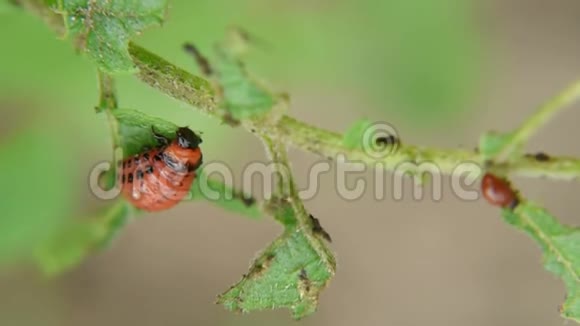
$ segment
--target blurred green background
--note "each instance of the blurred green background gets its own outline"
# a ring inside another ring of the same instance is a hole
[[[192,40],[211,58],[212,47],[230,25],[242,26],[259,40],[248,58],[249,68],[276,88],[292,95],[291,115],[325,128],[340,131],[362,116],[394,123],[405,142],[434,146],[474,148],[479,134],[488,129],[507,130],[517,125],[534,107],[579,76],[580,3],[572,0],[437,1],[309,0],[181,0],[171,2],[165,25],[147,31],[134,41],[182,67],[197,72],[192,60],[180,50],[183,42]],[[243,275],[253,255],[281,231],[274,221],[251,221],[200,202],[187,203],[169,212],[147,216],[130,225],[110,249],[55,281],[48,281],[21,258],[70,218],[82,218],[109,204],[93,197],[87,185],[89,170],[98,162],[111,159],[111,141],[105,118],[94,113],[97,97],[95,68],[87,58],[76,54],[70,42],[61,42],[39,19],[18,10],[0,9],[0,36],[3,41],[0,66],[0,261],[5,267],[0,270],[0,325],[207,325],[245,325],[294,324],[285,310],[242,316],[228,313],[213,304],[214,297]],[[357,202],[343,202],[335,193],[331,174],[324,176],[318,197],[306,203],[333,236],[339,264],[336,278],[322,295],[320,312],[302,322],[306,325],[333,324],[403,325],[508,324],[547,325],[561,322],[556,310],[563,296],[563,286],[541,268],[539,252],[529,240],[501,223],[498,212],[482,203],[462,202],[447,191],[442,202],[404,200],[375,202],[370,195]],[[238,171],[251,159],[264,159],[259,142],[242,131],[230,129],[153,90],[128,75],[117,78],[120,107],[137,109],[204,132],[204,157],[227,162]],[[580,189],[579,185],[518,180],[527,195],[543,203],[566,222],[574,223],[580,204],[571,200]],[[556,154],[579,155],[576,126],[580,114],[571,111],[551,124],[531,146]],[[306,153],[291,153],[299,181],[304,183],[308,166],[318,159]]]

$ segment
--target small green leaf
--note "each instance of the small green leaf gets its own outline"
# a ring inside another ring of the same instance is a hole
[[[97,64],[102,69],[110,73],[132,72],[136,70],[128,51],[128,42],[134,35],[138,35],[147,27],[161,24],[164,18],[166,6],[166,0],[150,0],[136,1],[120,0],[104,1],[82,0],[60,0],[59,5],[59,11],[63,13],[65,24],[69,32],[76,36],[80,45]]]
[[[118,109],[111,112],[117,120],[118,124],[118,129],[121,146],[123,150],[123,158],[140,153],[147,147],[154,148],[158,146],[152,132],[152,127],[158,133],[170,138],[175,137],[175,132],[178,128],[178,126],[166,120],[150,116],[139,111],[128,109]]]
[[[544,255],[544,265],[546,269],[559,277],[564,281],[567,291],[567,295],[565,301],[561,306],[561,313],[563,317],[580,322],[580,228],[569,227],[561,224],[556,219],[543,209],[531,203],[523,202],[512,212],[509,210],[504,210],[503,215],[506,221],[515,227],[525,232],[529,235],[539,244],[543,251]]]
[[[219,207],[229,211],[234,212],[253,219],[260,219],[263,215],[259,205],[251,195],[243,193],[230,187],[223,182],[209,177],[203,172],[203,168],[201,168],[190,191],[190,198],[194,200],[203,199],[207,200]]]
[[[76,266],[86,259],[87,256],[108,245],[117,233],[128,220],[130,213],[130,207],[123,202],[119,202],[102,215],[83,220],[77,220],[71,221],[50,239],[37,248],[35,255],[36,262],[44,273],[49,276],[57,275]]]
[[[348,149],[357,149],[357,148],[361,149],[363,146],[363,141],[365,132],[372,126],[372,122],[367,119],[360,119],[351,125],[351,126],[345,133],[343,137],[343,145]]]
[[[306,234],[303,230],[296,228],[289,228],[266,249],[254,262],[248,274],[240,281],[226,292],[219,296],[218,303],[223,304],[228,310],[245,312],[268,309],[287,308],[291,310],[294,318],[298,319],[307,316],[316,310],[320,293],[325,287],[334,274],[335,270],[334,260],[328,262],[317,249],[325,246],[321,241]]]
[[[484,159],[490,159],[495,157],[499,155],[505,147],[511,140],[512,136],[511,134],[503,134],[495,132],[489,132],[482,135],[480,139],[479,146],[479,151]]]
[[[235,120],[240,120],[259,116],[269,112],[277,104],[276,96],[269,91],[266,87],[249,75],[242,63],[235,55],[231,54],[224,50],[218,58],[216,66],[218,73],[220,86],[223,88],[224,104],[225,110],[230,113]]]

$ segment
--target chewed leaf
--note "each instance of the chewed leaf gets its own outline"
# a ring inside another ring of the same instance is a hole
[[[166,0],[154,0],[132,1],[126,0],[104,1],[80,0],[59,0],[57,9],[64,14],[65,24],[69,32],[76,36],[79,44],[84,51],[104,70],[111,73],[126,72],[134,72],[135,68],[128,51],[128,43],[132,36],[140,34],[147,27],[161,24],[164,18],[166,6]]]
[[[366,130],[371,127],[372,123],[369,119],[360,119],[351,125],[351,126],[345,133],[343,137],[343,145],[348,149],[363,148],[363,143],[364,135]]]
[[[216,66],[218,73],[220,86],[223,88],[224,108],[236,120],[240,120],[262,115],[272,110],[277,101],[275,95],[271,93],[268,89],[248,74],[243,65],[236,56],[224,52],[219,58]]]
[[[216,205],[229,211],[238,213],[253,219],[260,219],[263,215],[259,205],[256,201],[250,194],[246,194],[240,191],[235,189],[223,182],[214,178],[208,177],[203,171],[203,167],[198,171],[198,175],[194,182],[190,191],[191,199],[194,200],[205,199]]]
[[[45,274],[50,276],[59,274],[76,266],[86,259],[87,256],[109,244],[116,234],[129,218],[130,213],[130,209],[124,202],[119,202],[101,215],[84,220],[79,220],[71,221],[50,239],[37,248],[35,252],[35,258],[37,263]]]
[[[158,146],[152,132],[152,127],[158,133],[170,138],[174,137],[178,126],[166,120],[150,116],[139,111],[127,109],[117,109],[112,112],[118,123],[118,130],[121,146],[123,150],[123,156],[126,157],[140,153],[147,147],[152,148]]]
[[[219,297],[218,303],[223,304],[228,310],[246,312],[258,310],[281,308],[287,308],[291,310],[294,318],[298,319],[313,313],[317,307],[319,294],[325,288],[335,271],[334,261],[330,263],[322,257],[316,247],[325,245],[321,243],[312,244],[318,240],[310,237],[300,229],[287,229],[285,233],[273,242],[254,262],[248,274],[243,277],[239,282]]]
[[[569,227],[561,224],[556,219],[543,209],[531,203],[523,202],[514,211],[504,210],[503,214],[506,221],[517,228],[524,231],[534,239],[535,239],[542,249],[544,254],[544,264],[546,269],[561,278],[565,283],[567,294],[565,301],[561,306],[561,313],[563,317],[580,322],[580,228]]]

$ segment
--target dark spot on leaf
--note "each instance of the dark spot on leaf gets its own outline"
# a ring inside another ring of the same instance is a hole
[[[263,256],[262,256],[255,261],[254,264],[250,270],[249,275],[253,277],[259,277],[263,273],[270,267],[271,263],[275,256],[271,253],[269,253]]]
[[[299,276],[299,289],[301,292],[303,296],[309,292],[310,292],[311,287],[311,283],[306,271],[303,267],[300,271]]]
[[[493,164],[493,161],[492,161],[488,159],[489,160],[485,160],[483,163],[484,169],[486,169],[486,170],[490,168]]]
[[[225,116],[224,114],[223,121],[224,123],[233,127],[236,127],[240,125],[240,121],[236,119],[229,113],[228,112]]]
[[[312,232],[321,236],[326,240],[329,242],[333,242],[332,241],[330,234],[321,226],[320,221],[311,214],[309,216],[312,222]]]
[[[300,271],[299,276],[300,280],[308,280],[308,278],[306,270],[303,267]]]
[[[242,201],[246,207],[249,207],[255,204],[255,199],[252,197],[247,197],[244,195],[242,195],[241,199]]]

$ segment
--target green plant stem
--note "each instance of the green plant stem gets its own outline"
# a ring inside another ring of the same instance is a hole
[[[117,98],[114,78],[110,75],[99,70],[97,74],[99,87],[99,108],[116,109],[118,106],[118,102]]]
[[[557,113],[571,104],[580,98],[580,81],[577,81],[569,86],[560,93],[548,101],[543,105],[531,116],[522,123],[511,135],[510,140],[504,147],[497,156],[498,161],[502,161],[521,148],[532,135],[536,132]]]
[[[292,175],[290,164],[287,155],[287,150],[286,145],[282,142],[277,141],[269,136],[270,132],[259,134],[259,136],[263,141],[267,153],[270,157],[274,167],[277,189],[275,196],[277,198],[283,198],[292,204],[293,209],[296,213],[299,224],[304,225],[310,225],[306,211],[298,194]]]
[[[366,154],[362,149],[349,149],[343,145],[341,134],[319,128],[305,123],[285,115],[278,122],[270,131],[273,138],[278,138],[291,145],[303,150],[317,154],[327,158],[336,159],[339,154],[343,154],[349,161],[359,161],[368,165],[380,163],[388,170],[393,170],[397,168],[404,168],[412,172],[414,165],[423,162],[435,163],[443,174],[452,174],[460,163],[471,162],[480,165],[484,163],[479,154],[472,151],[449,149],[442,149],[426,148],[410,145],[402,145],[398,151],[378,160]],[[200,109],[202,112],[221,119],[222,115],[216,108],[216,103],[211,99],[200,101],[198,97],[192,96],[188,90],[199,89],[205,96],[209,96],[210,84],[198,82],[205,79],[190,74],[159,57],[150,53],[146,49],[130,45],[132,55],[137,58],[136,63],[140,70],[149,71],[140,75],[140,79],[144,82],[166,94]],[[548,162],[537,162],[524,156],[507,165],[503,168],[509,173],[524,176],[542,176],[555,179],[573,179],[580,178],[580,160],[571,158],[562,158],[554,157]],[[569,92],[566,96],[560,96],[558,101],[550,101],[550,111],[559,105],[570,101],[572,96]],[[539,115],[545,120],[547,114]],[[473,170],[481,170],[474,166]],[[525,127],[526,132],[531,129]]]
[[[265,145],[265,149],[271,158],[276,173],[277,191],[275,195],[272,199],[272,206],[277,208],[279,212],[274,212],[274,215],[284,215],[285,205],[290,205],[293,213],[291,214],[297,224],[291,222],[290,224],[282,222],[286,227],[295,226],[297,230],[303,233],[310,245],[325,264],[334,273],[335,263],[333,255],[328,248],[319,240],[314,236],[312,221],[299,195],[295,185],[287,155],[287,148],[285,144],[271,137],[268,129],[260,131],[259,136]]]
[[[349,161],[360,162],[373,166],[378,164],[388,170],[403,168],[410,172],[419,167],[421,162],[431,162],[436,164],[441,172],[445,174],[452,174],[457,168],[460,163],[467,162],[475,163],[475,165],[463,165],[464,171],[479,171],[484,164],[483,160],[477,152],[454,149],[444,149],[426,148],[410,145],[402,145],[396,153],[392,153],[380,159],[376,159],[368,155],[362,150],[357,148],[353,149],[346,148],[343,144],[341,134],[315,127],[285,115],[272,130],[273,136],[279,138],[297,148],[331,159],[336,159],[340,153],[346,156]],[[552,157],[549,161],[540,162],[533,158],[523,156],[512,162],[498,165],[494,167],[502,172],[521,176],[534,177],[548,177],[554,179],[570,180],[580,178],[580,160],[575,158],[561,157]]]
[[[193,75],[158,56],[133,43],[129,43],[129,52],[139,70],[137,74],[138,78],[147,84],[176,99],[189,104],[195,107],[205,114],[216,117],[221,117],[215,101],[214,91],[209,81],[201,77]]]

